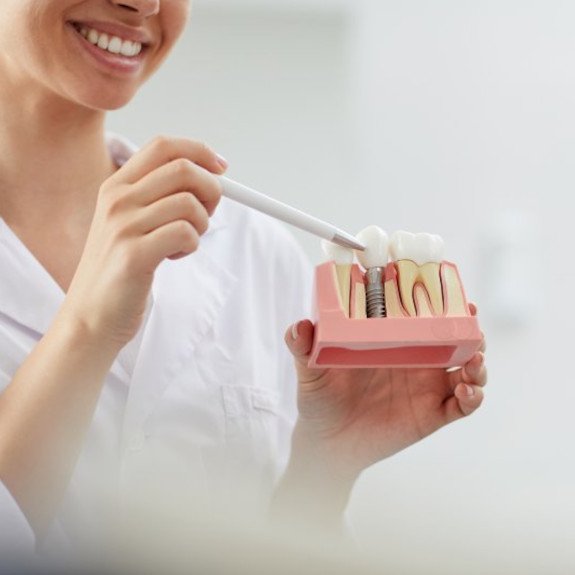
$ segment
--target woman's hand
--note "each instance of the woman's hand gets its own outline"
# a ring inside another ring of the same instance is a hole
[[[192,253],[198,248],[200,237],[207,229],[209,217],[213,214],[221,195],[220,184],[213,174],[222,174],[226,168],[225,162],[204,144],[184,139],[157,138],[138,152],[101,186],[94,216],[82,257],[69,289],[63,308],[64,313],[104,342],[121,347],[134,337],[142,322],[155,270],[165,258],[175,259]]]
[[[312,344],[314,325],[309,321],[302,321],[286,333],[286,341],[296,360],[299,383],[298,401],[299,418],[295,433],[292,458],[302,457],[327,474],[352,482],[362,470],[420,440],[447,424],[472,413],[480,406],[487,377],[483,353],[485,344],[464,367],[456,371],[440,369],[309,369],[307,365]]]

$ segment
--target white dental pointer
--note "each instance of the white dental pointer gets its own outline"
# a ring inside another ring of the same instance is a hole
[[[222,185],[223,196],[229,198],[242,204],[325,239],[341,246],[363,251],[366,247],[352,235],[328,223],[243,185],[223,176],[217,176]]]

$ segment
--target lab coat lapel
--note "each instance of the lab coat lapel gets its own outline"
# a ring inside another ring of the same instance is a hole
[[[198,251],[186,258],[176,261],[165,260],[157,270],[152,290],[153,303],[145,329],[139,354],[134,370],[124,422],[124,448],[139,442],[144,432],[144,424],[162,397],[167,387],[184,366],[197,345],[208,332],[222,310],[238,278],[217,263],[209,252],[209,247],[223,224],[212,221],[210,232],[202,240],[202,245]]]

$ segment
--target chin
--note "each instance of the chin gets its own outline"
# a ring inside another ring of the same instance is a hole
[[[107,91],[92,91],[89,93],[84,93],[73,99],[81,105],[87,108],[104,111],[112,111],[120,109],[127,105],[133,98],[136,93],[135,92]]]

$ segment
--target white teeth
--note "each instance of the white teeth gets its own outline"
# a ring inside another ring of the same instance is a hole
[[[321,244],[324,253],[329,259],[334,261],[338,265],[351,265],[354,259],[354,255],[353,250],[338,245],[331,242],[327,240],[322,240]]]
[[[440,263],[443,261],[444,249],[444,241],[440,236],[426,233],[415,234],[404,231],[398,231],[391,236],[390,249],[393,261],[410,260],[420,266],[429,263]]]
[[[121,53],[122,55],[130,57],[136,56],[140,53],[142,49],[142,45],[139,43],[134,43],[126,41],[122,44]]]
[[[101,49],[114,54],[120,54],[126,57],[134,57],[140,54],[142,50],[142,44],[138,42],[132,42],[128,40],[123,40],[116,36],[110,37],[105,33],[101,33],[94,29],[83,27],[79,29],[80,34],[91,43]]]
[[[93,29],[90,29],[87,37],[90,42],[95,45],[99,44],[98,43],[99,36],[98,32]]]
[[[107,46],[108,51],[115,54],[119,54],[121,50],[122,46],[122,41],[121,39],[117,37],[113,37],[109,42],[108,47]]]
[[[356,236],[358,240],[366,246],[366,250],[357,252],[357,256],[360,263],[366,270],[376,267],[385,267],[388,262],[388,237],[386,232],[377,226],[373,225],[360,231]]]
[[[108,48],[109,40],[107,34],[101,34],[99,37],[97,45],[100,49],[107,50]]]

